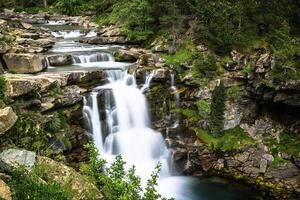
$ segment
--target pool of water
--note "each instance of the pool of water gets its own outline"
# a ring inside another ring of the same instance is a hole
[[[262,199],[257,193],[256,191],[246,186],[239,183],[235,183],[227,180],[215,177],[206,179],[206,178],[185,177],[181,176],[173,176],[171,177],[165,178],[159,181],[159,191],[162,196],[168,198],[172,197],[176,200],[255,200]]]

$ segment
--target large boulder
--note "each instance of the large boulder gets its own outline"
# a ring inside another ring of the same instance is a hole
[[[60,66],[71,65],[73,63],[72,58],[72,56],[70,55],[64,54],[60,54],[62,55],[56,55],[48,56],[47,58],[49,62],[50,65],[53,66]]]
[[[4,55],[4,60],[8,69],[13,72],[18,73],[35,73],[39,72],[43,70],[47,67],[45,60],[43,57],[35,54],[21,54],[13,53],[9,53]]]
[[[139,54],[126,50],[120,49],[118,49],[114,54],[114,56],[116,61],[125,62],[136,62],[139,56]]]
[[[11,128],[15,123],[17,121],[17,117],[12,108],[10,107],[6,107],[2,109],[0,109],[0,135],[1,135]]]
[[[30,170],[32,169],[35,163],[36,159],[36,153],[34,152],[24,150],[14,149],[10,149],[3,151],[0,155],[0,169],[10,172],[12,171],[20,166],[22,166]]]

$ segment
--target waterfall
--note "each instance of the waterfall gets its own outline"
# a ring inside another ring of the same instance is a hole
[[[151,82],[155,74],[155,71],[154,70],[150,72],[147,72],[146,76],[145,83],[141,89],[142,92],[145,92],[145,90],[149,89]]]
[[[114,57],[110,53],[100,52],[102,53],[97,53],[86,55],[74,55],[72,56],[74,65],[75,64],[79,64],[95,62],[114,61]]]
[[[137,170],[137,174],[142,177],[142,182],[149,178],[151,173],[159,162],[162,164],[161,176],[169,176],[169,168],[168,164],[170,157],[164,139],[160,133],[153,130],[150,126],[150,122],[146,99],[142,92],[136,85],[135,77],[122,70],[107,70],[108,84],[95,88],[88,98],[93,102],[91,103],[85,100],[83,112],[87,119],[86,122],[88,129],[92,132],[95,143],[102,156],[110,163],[116,155],[121,154],[124,160],[127,162],[128,166],[135,165]],[[100,116],[98,108],[99,100],[96,95],[104,94],[105,103],[103,108],[105,112],[100,112],[106,116]],[[106,119],[99,123],[100,118]],[[106,128],[101,127],[103,124]]]
[[[171,74],[171,88],[170,86],[171,94],[172,94],[174,99],[173,99],[175,104],[175,108],[178,109],[180,108],[180,95],[177,88],[175,84],[175,75],[173,74]],[[173,128],[177,128],[179,125],[180,119],[180,115],[179,111],[175,111],[175,121],[172,127]]]

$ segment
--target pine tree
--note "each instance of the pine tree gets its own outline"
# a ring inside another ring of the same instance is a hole
[[[223,82],[221,81],[219,86],[216,87],[213,92],[212,95],[211,111],[210,115],[209,126],[211,133],[215,136],[219,136],[222,134],[224,125],[224,114],[225,110],[226,92],[225,87]]]

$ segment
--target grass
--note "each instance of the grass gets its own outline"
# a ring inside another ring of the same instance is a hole
[[[196,132],[199,139],[203,142],[212,150],[220,151],[225,152],[234,150],[238,150],[249,144],[253,144],[256,142],[244,132],[243,129],[238,126],[237,127],[225,131],[221,137],[215,137],[206,131],[202,129],[195,129]]]

